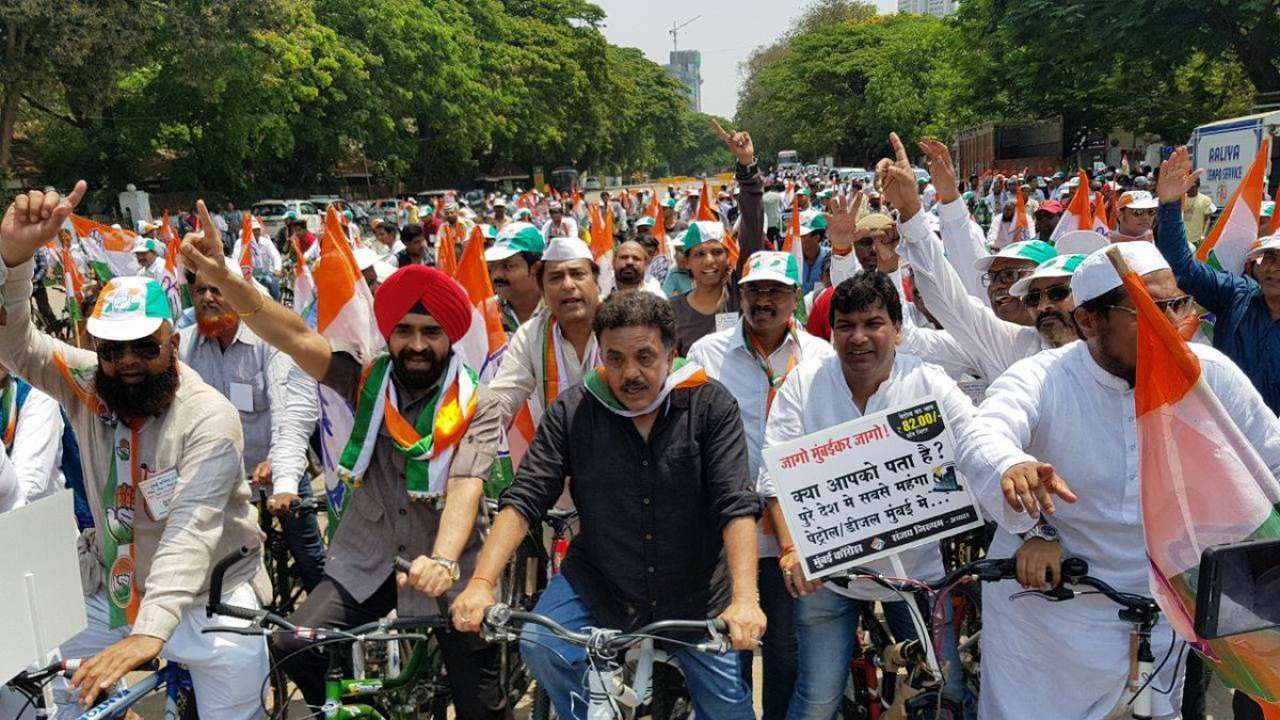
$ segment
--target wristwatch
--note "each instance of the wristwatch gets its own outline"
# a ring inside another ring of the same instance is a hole
[[[434,556],[430,559],[448,570],[450,574],[451,581],[455,582],[459,580],[460,576],[460,567],[459,562],[439,556]]]
[[[1055,527],[1047,523],[1042,519],[1028,531],[1019,535],[1023,541],[1033,538],[1039,539],[1050,542],[1059,542],[1059,533]]]

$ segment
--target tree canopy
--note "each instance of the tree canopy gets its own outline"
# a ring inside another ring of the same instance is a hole
[[[763,158],[783,149],[797,149],[803,157],[837,156],[845,163],[865,164],[887,153],[886,134],[895,129],[908,142],[930,135],[950,139],[961,129],[981,122],[1062,116],[1068,151],[1077,140],[1119,129],[1158,135],[1170,142],[1184,142],[1194,127],[1210,120],[1248,113],[1256,93],[1279,91],[1280,0],[1212,1],[1149,0],[1125,3],[1069,0],[964,0],[957,15],[944,19],[914,15],[877,17],[869,4],[855,0],[821,0],[813,4],[776,43],[757,49],[743,65],[745,80],[738,103],[738,122],[752,129]]]
[[[0,10],[0,114],[0,174],[20,159],[39,168],[42,181],[62,185],[81,176],[112,193],[130,182],[162,181],[165,188],[245,194],[324,185],[346,160],[362,158],[380,183],[403,183],[408,190],[467,183],[491,169],[571,166],[609,174],[657,171],[715,172],[731,161],[707,141],[708,117],[689,112],[679,84],[636,49],[611,46],[598,29],[604,12],[585,0],[120,0],[116,2],[13,0]]]

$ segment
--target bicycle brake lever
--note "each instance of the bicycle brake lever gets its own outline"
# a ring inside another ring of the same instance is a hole
[[[1038,596],[1046,600],[1053,602],[1061,602],[1075,598],[1075,592],[1069,588],[1063,586],[1059,586],[1048,590],[1038,590],[1030,589],[1015,593],[1010,598],[1014,600],[1029,596]]]

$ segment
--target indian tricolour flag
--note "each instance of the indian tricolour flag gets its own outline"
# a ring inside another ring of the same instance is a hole
[[[1246,257],[1258,238],[1259,220],[1266,181],[1270,147],[1270,137],[1264,137],[1258,151],[1243,179],[1230,198],[1225,209],[1196,254],[1197,259],[1219,269],[1237,274],[1243,274]]]
[[[293,249],[295,258],[292,301],[294,310],[307,324],[312,329],[316,329],[316,285],[310,269],[307,264],[302,251],[295,237],[289,237]]]
[[[320,240],[321,255],[313,274],[315,290],[316,330],[328,340],[353,348],[362,362],[370,363],[385,344],[377,329],[373,311],[373,298],[356,262],[336,211],[330,206],[326,212],[324,231]],[[321,457],[330,512],[330,534],[336,527],[352,489],[338,475],[339,461],[350,436],[354,421],[354,410],[348,400],[321,383],[319,387],[321,444]]]
[[[1105,237],[1109,235],[1109,231],[1104,220],[1095,216],[1090,201],[1090,186],[1088,178],[1084,170],[1079,170],[1079,182],[1065,211],[1060,219],[1051,236],[1051,242],[1056,244],[1060,237],[1070,232],[1081,230],[1097,232]]]
[[[104,283],[116,276],[131,276],[139,274],[140,268],[134,255],[133,250],[138,236],[131,231],[102,224],[73,214],[69,217],[68,222],[73,233],[79,239],[87,259],[90,270],[100,283]]]
[[[1198,358],[1151,299],[1136,272],[1122,273],[1124,286],[1137,309],[1137,359],[1135,396],[1140,454],[1141,499],[1152,592],[1173,629],[1210,660],[1224,682],[1264,702],[1275,703],[1280,699],[1280,631],[1272,630],[1210,640],[1198,637],[1193,629],[1201,552],[1213,545],[1259,539],[1280,538],[1280,485],[1205,381]]]
[[[180,317],[185,309],[191,306],[189,291],[186,281],[185,270],[180,253],[181,239],[171,225],[167,210],[164,214],[158,238],[166,245],[165,268],[162,283],[174,314],[175,318]]]

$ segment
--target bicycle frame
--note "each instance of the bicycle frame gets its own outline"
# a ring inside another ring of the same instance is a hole
[[[161,688],[166,690],[165,720],[176,717],[176,705],[178,692],[184,688],[191,688],[191,678],[185,668],[175,663],[168,663],[159,670],[146,676],[138,683],[122,690],[109,697],[105,701],[84,713],[79,720],[113,720],[124,717],[126,711],[149,694]]]

